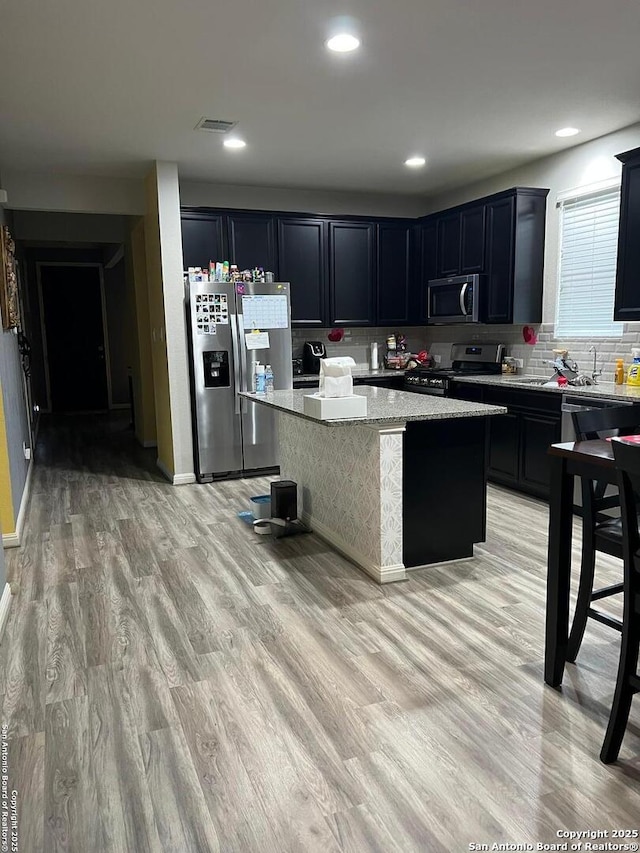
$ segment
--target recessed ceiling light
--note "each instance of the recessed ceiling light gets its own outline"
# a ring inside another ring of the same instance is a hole
[[[424,166],[426,162],[425,158],[421,156],[412,156],[405,161],[405,165],[412,168],[418,168]]]
[[[326,41],[326,47],[332,51],[342,53],[350,52],[356,50],[360,45],[360,40],[355,36],[349,33],[338,33]]]
[[[558,130],[554,133],[558,137],[570,137],[576,135],[580,133],[580,129],[572,127],[566,127]]]
[[[224,139],[223,144],[225,147],[233,149],[240,149],[245,147],[246,143],[244,140],[237,137],[231,137]]]

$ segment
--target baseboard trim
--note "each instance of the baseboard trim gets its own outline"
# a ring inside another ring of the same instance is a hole
[[[111,410],[121,410],[130,409],[130,404],[128,403],[112,403],[110,407]]]
[[[173,480],[173,485],[185,485],[192,484],[196,482],[196,478],[194,473],[184,473],[186,474],[174,475]]]
[[[22,536],[31,489],[32,476],[34,463],[32,458],[29,463],[17,519],[16,524],[16,531],[2,535],[2,543],[4,548],[20,547]]]
[[[196,482],[195,474],[191,472],[183,474],[179,474],[175,475],[171,473],[161,459],[157,457],[156,464],[159,469],[171,484],[176,485],[183,485],[192,484]]]
[[[4,589],[0,601],[0,643],[2,641],[7,620],[11,603],[11,589],[9,584],[5,583]]]
[[[399,564],[387,566],[381,566],[367,559],[331,529],[316,520],[308,513],[302,512],[302,521],[308,526],[321,538],[349,559],[378,583],[382,584],[406,580],[406,570],[403,564]]]

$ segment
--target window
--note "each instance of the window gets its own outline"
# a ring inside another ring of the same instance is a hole
[[[601,337],[620,336],[623,331],[623,323],[613,321],[615,282],[620,199],[620,188],[618,184],[578,195],[574,192],[558,202],[560,213],[560,242],[557,309],[555,331],[555,337]]]

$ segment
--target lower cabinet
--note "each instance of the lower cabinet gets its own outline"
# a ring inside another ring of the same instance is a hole
[[[487,386],[465,386],[461,384],[454,391],[454,397],[508,407],[507,414],[490,418],[489,432],[488,477],[493,482],[545,499],[550,497],[550,469],[548,451],[549,445],[561,441],[561,395],[523,390],[504,390]]]
[[[489,476],[497,479],[501,482],[508,485],[517,485],[519,476],[520,415],[516,413],[510,412],[503,416],[494,417],[490,422],[489,469]]]
[[[560,441],[560,415],[556,416],[547,415],[530,412],[526,410],[520,413],[520,444],[519,477],[521,486],[532,493],[548,498],[550,491],[550,460],[547,452],[550,445]]]

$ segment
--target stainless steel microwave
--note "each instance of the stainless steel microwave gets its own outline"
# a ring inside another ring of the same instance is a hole
[[[429,281],[427,286],[428,308],[428,319],[430,323],[441,324],[479,323],[480,317],[481,275],[475,274],[466,276],[460,276]]]

